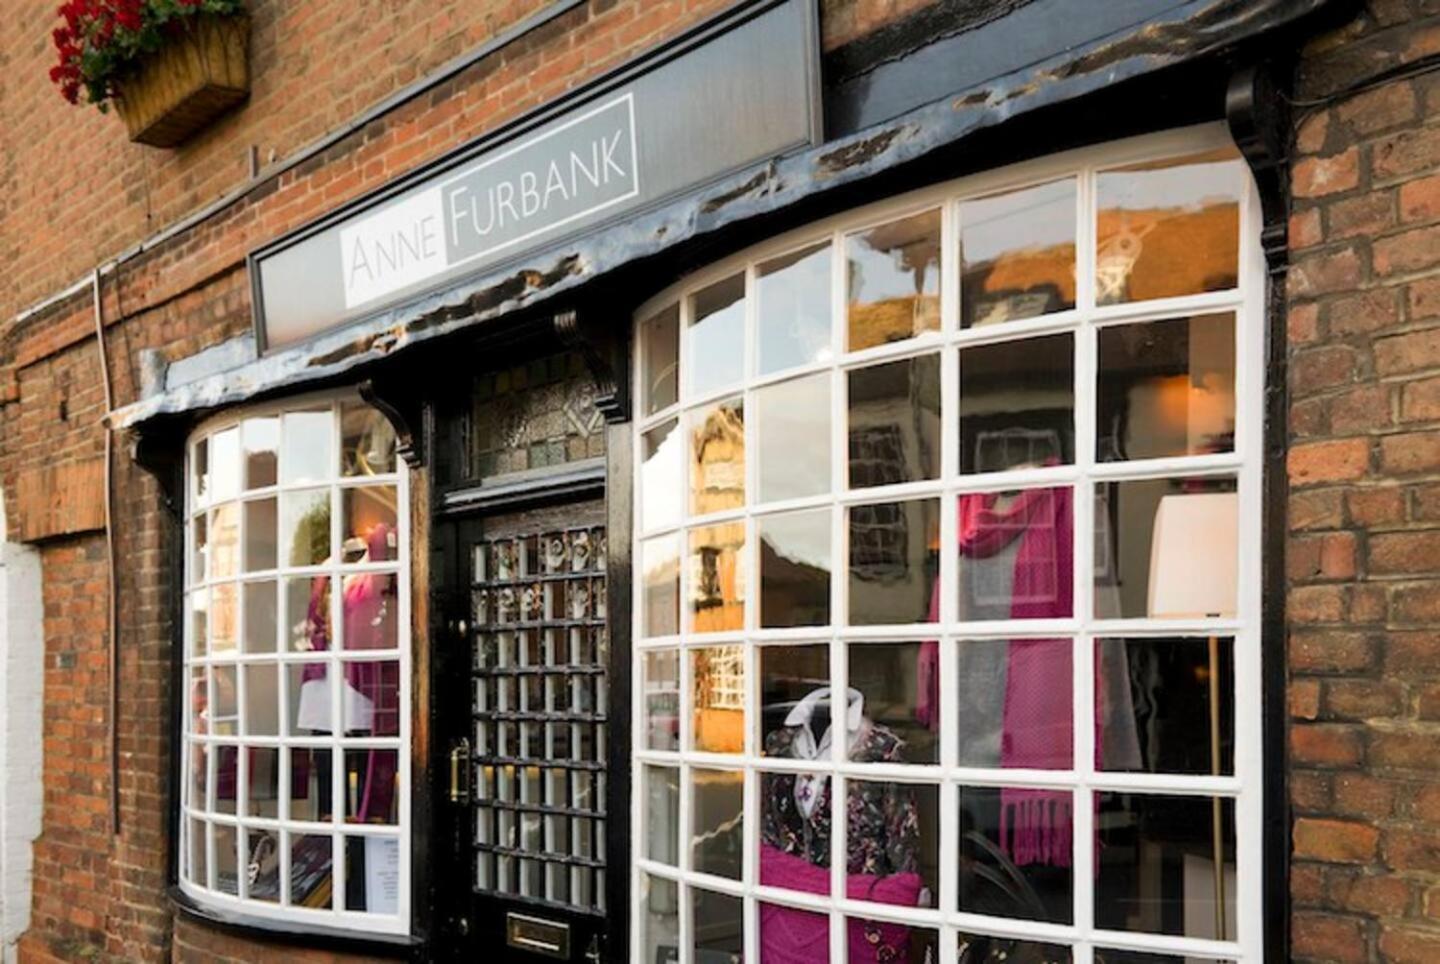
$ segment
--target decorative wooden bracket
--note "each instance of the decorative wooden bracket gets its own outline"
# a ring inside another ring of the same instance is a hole
[[[553,321],[554,330],[563,344],[580,352],[596,387],[595,406],[609,424],[624,422],[630,417],[628,350],[628,338],[621,326],[596,322],[591,315],[582,316],[574,309],[555,314]]]
[[[130,455],[133,462],[153,477],[159,485],[164,506],[176,518],[183,517],[185,487],[184,470],[186,438],[183,424],[160,423],[143,425],[129,433]]]
[[[412,468],[419,468],[424,463],[425,415],[422,386],[426,385],[414,371],[389,370],[373,375],[358,384],[358,391],[363,400],[378,410],[389,421],[396,434],[398,455]]]
[[[1289,164],[1292,129],[1287,84],[1282,82],[1279,68],[1270,62],[1243,67],[1233,75],[1227,89],[1225,106],[1227,122],[1234,140],[1251,168],[1258,185],[1263,219],[1261,242],[1268,269],[1272,276],[1282,276],[1288,268],[1288,225],[1290,210]]]

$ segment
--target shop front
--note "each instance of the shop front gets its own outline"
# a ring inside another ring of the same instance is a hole
[[[1271,545],[1284,439],[1273,424],[1284,219],[1271,74],[1257,57],[1319,4],[1252,4],[1232,18],[1198,4],[1134,3],[1130,21],[1030,31],[1035,2],[954,36],[891,37],[862,73],[823,77],[813,3],[749,2],[500,131],[255,250],[247,261],[256,332],[172,368],[153,393],[116,414],[176,505],[174,889],[182,914],[206,927],[411,958],[666,962],[1158,962],[1278,960],[1288,936],[1283,758],[1284,659]]]

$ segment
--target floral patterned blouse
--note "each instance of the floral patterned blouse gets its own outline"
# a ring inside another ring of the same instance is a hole
[[[917,870],[918,814],[913,790],[907,784],[879,781],[862,781],[851,778],[849,785],[847,842],[848,872],[881,876]],[[831,841],[830,780],[826,778],[800,787],[801,793],[817,792],[819,800],[807,818],[796,801],[797,779],[793,773],[769,773],[762,776],[762,842],[819,866],[829,866]],[[866,719],[856,735],[851,757],[858,762],[902,762],[903,741],[889,728]],[[772,731],[765,739],[765,752],[768,756],[791,757],[800,726],[785,726]]]

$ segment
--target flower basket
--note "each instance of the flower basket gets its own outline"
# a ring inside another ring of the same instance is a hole
[[[131,141],[158,147],[175,147],[211,122],[216,117],[247,97],[249,92],[248,48],[250,27],[249,15],[241,13],[223,16],[201,15],[188,22],[162,47],[144,56],[133,71],[116,82],[115,108],[125,122]]]

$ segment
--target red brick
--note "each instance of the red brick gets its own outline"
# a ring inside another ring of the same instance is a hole
[[[1419,371],[1431,368],[1440,368],[1440,329],[1428,329],[1380,339],[1374,343],[1374,354],[1376,370],[1379,375],[1393,375]]]
[[[1407,383],[1402,387],[1400,411],[1402,421],[1429,421],[1440,420],[1440,375]]]
[[[1325,315],[1330,335],[1340,337],[1370,333],[1394,326],[1399,320],[1399,291],[1392,288],[1376,288],[1354,294],[1334,297],[1326,304]]]
[[[1309,297],[1355,289],[1362,279],[1363,267],[1360,257],[1352,246],[1333,251],[1316,253],[1296,259],[1289,272],[1288,279],[1289,292],[1294,297]]]
[[[1327,719],[1361,720],[1392,717],[1400,713],[1404,705],[1404,694],[1400,683],[1392,680],[1336,680],[1327,682],[1324,687],[1324,705]]]
[[[1431,964],[1440,959],[1440,934],[1432,930],[1424,930],[1403,924],[1387,922],[1382,928],[1378,943],[1384,960],[1389,964]]]
[[[1396,793],[1395,784],[1363,774],[1355,773],[1341,773],[1336,775],[1333,786],[1333,806],[1335,813],[1347,816],[1362,817],[1372,821],[1382,820],[1391,816],[1394,810]]]
[[[1386,865],[1394,870],[1405,871],[1419,871],[1429,873],[1440,872],[1440,835],[1432,831],[1420,831],[1403,828],[1393,828],[1384,832],[1382,840],[1382,852]]]
[[[1400,434],[1382,437],[1380,441],[1381,449],[1380,467],[1383,472],[1393,475],[1406,475],[1431,471],[1440,468],[1440,434],[1431,431]]]
[[[1380,835],[1374,827],[1355,822],[1301,818],[1295,822],[1293,830],[1293,852],[1297,859],[1313,859],[1336,863],[1367,863],[1375,856]]]
[[[1407,908],[1411,901],[1411,886],[1408,881],[1382,873],[1371,876],[1360,876],[1343,887],[1343,892],[1336,895],[1336,901],[1341,908],[1357,913],[1379,916],[1394,916]]]
[[[1351,524],[1364,527],[1381,526],[1403,522],[1406,516],[1406,502],[1404,490],[1398,486],[1353,489],[1345,494],[1345,503]]]
[[[1318,679],[1299,679],[1291,681],[1288,693],[1289,714],[1295,719],[1314,720],[1319,716],[1321,687]]]
[[[1388,179],[1427,170],[1435,166],[1435,157],[1440,156],[1440,128],[1424,127],[1418,129],[1399,132],[1380,141],[1373,147],[1371,165],[1375,178]]]
[[[1432,175],[1403,183],[1399,189],[1399,207],[1401,220],[1407,222],[1430,221],[1440,217],[1440,175]]]
[[[1359,150],[1354,146],[1334,155],[1323,157],[1307,157],[1295,164],[1292,170],[1292,190],[1297,197],[1308,198],[1320,197],[1353,189],[1359,184]]]
[[[1363,964],[1370,959],[1364,929],[1359,918],[1326,913],[1298,912],[1292,915],[1292,940],[1294,954],[1299,958],[1343,964]]]
[[[1300,352],[1290,362],[1290,380],[1293,393],[1297,396],[1304,396],[1341,387],[1353,381],[1356,370],[1356,350],[1346,345],[1333,345]]]
[[[1323,150],[1330,128],[1331,111],[1326,110],[1316,110],[1305,117],[1299,126],[1295,144],[1297,151],[1303,154],[1314,154]]]
[[[1356,573],[1355,557],[1357,541],[1353,532],[1339,532],[1292,539],[1287,557],[1287,564],[1292,579],[1300,581],[1347,579],[1352,578]]]
[[[1288,471],[1292,484],[1298,486],[1359,479],[1369,472],[1370,442],[1364,438],[1353,438],[1309,443],[1292,446],[1288,458]]]
[[[1392,394],[1389,385],[1366,385],[1342,392],[1328,401],[1329,431],[1342,435],[1384,430],[1394,423]]]
[[[1391,596],[1391,620],[1397,624],[1440,624],[1440,582],[1429,582],[1404,584],[1393,588]]]
[[[1403,83],[1390,83],[1352,97],[1336,108],[1337,116],[1357,134],[1372,134],[1402,124],[1415,118],[1417,106],[1416,98],[1410,85]]]
[[[1376,240],[1373,245],[1373,267],[1377,276],[1387,276],[1420,271],[1440,263],[1440,225],[1432,225]]]
[[[1291,753],[1296,764],[1332,767],[1351,767],[1360,763],[1364,755],[1363,741],[1357,728],[1338,724],[1298,723],[1291,726]]]
[[[1396,195],[1388,190],[1382,190],[1332,202],[1328,205],[1326,215],[1328,232],[1325,240],[1345,239],[1364,236],[1372,236],[1396,225]]]
[[[1329,630],[1306,629],[1293,631],[1290,635],[1289,660],[1292,670],[1325,673],[1342,673],[1362,671],[1372,667],[1377,657],[1375,641],[1364,633]]]

